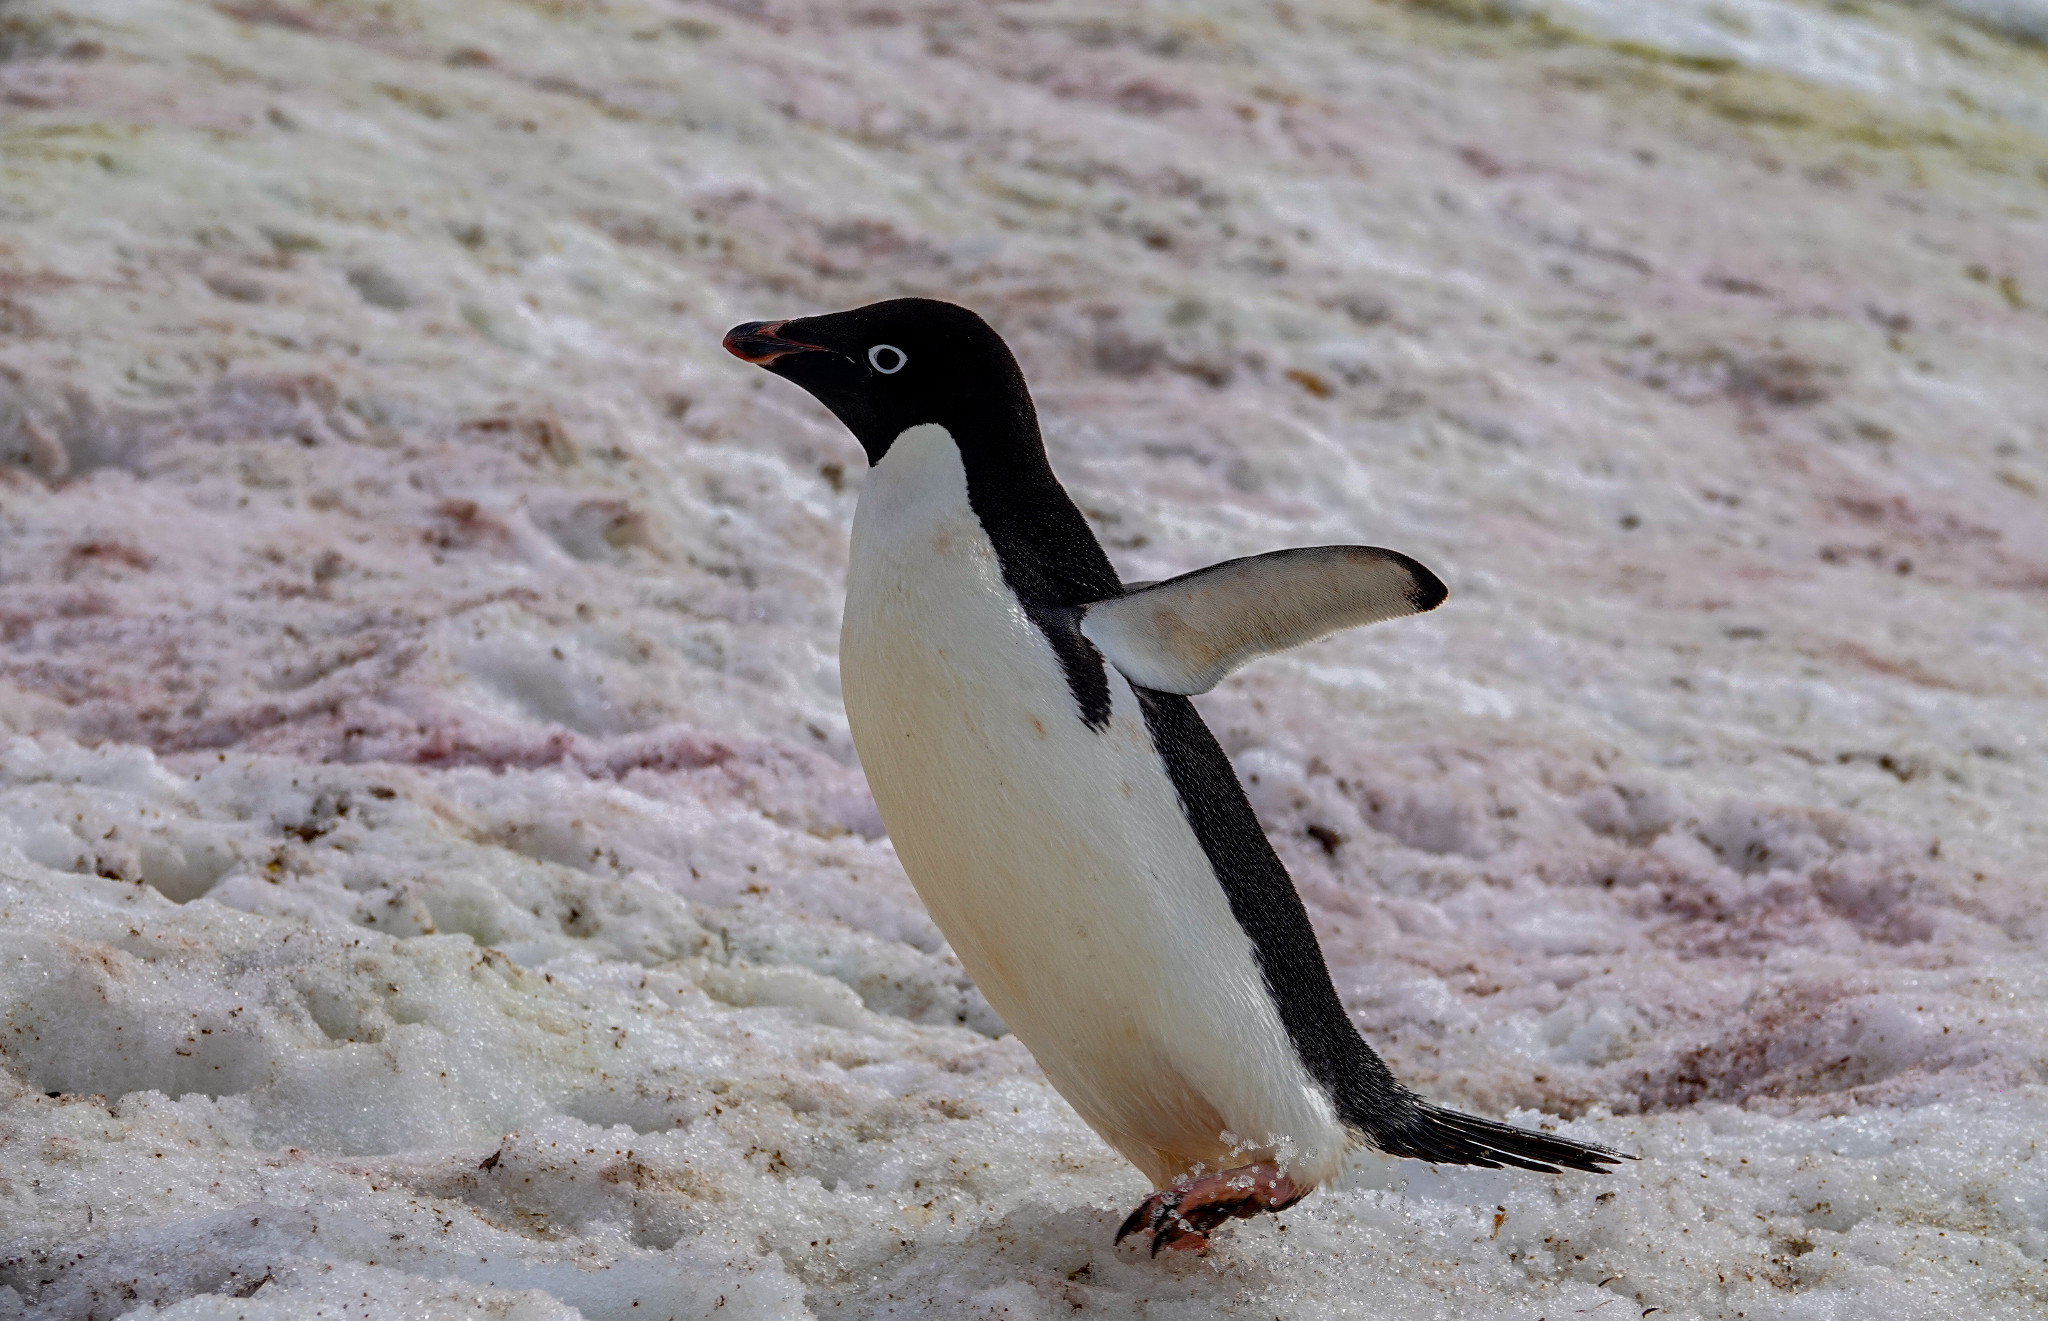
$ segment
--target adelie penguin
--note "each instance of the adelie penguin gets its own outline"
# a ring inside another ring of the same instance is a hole
[[[1351,546],[1293,549],[1224,563],[1161,582],[1125,586],[1050,467],[1024,378],[1003,340],[975,313],[943,302],[904,298],[831,315],[737,325],[723,340],[728,351],[804,388],[851,429],[872,464],[854,521],[841,650],[843,693],[852,735],[885,825],[911,881],[979,988],[1082,1118],[1157,1188],[1117,1233],[1148,1235],[1151,1247],[1205,1248],[1208,1232],[1230,1218],[1285,1208],[1336,1176],[1359,1148],[1439,1163],[1600,1172],[1619,1152],[1438,1108],[1402,1086],[1355,1030],[1332,985],[1308,916],[1221,749],[1189,700],[1247,661],[1352,627],[1434,609],[1447,590],[1427,568],[1397,551]]]

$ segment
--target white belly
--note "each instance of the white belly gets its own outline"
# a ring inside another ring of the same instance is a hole
[[[1086,1122],[1160,1186],[1200,1162],[1212,1169],[1278,1154],[1306,1184],[1334,1176],[1349,1142],[1328,1101],[1300,1064],[1272,1006],[1250,947],[1181,808],[1128,682],[1111,669],[1112,716],[1105,731],[1086,727],[1053,650],[1006,589],[994,550],[969,506],[959,454],[946,430],[929,424],[906,431],[870,475],[856,516],[841,657],[845,706],[864,769],[901,861],[922,899],[983,993]]]

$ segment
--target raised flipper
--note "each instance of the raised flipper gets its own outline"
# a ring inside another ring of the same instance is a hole
[[[1350,628],[1431,610],[1445,599],[1448,590],[1431,571],[1406,555],[1375,547],[1332,546],[1284,550],[1225,562],[1167,580],[1140,585],[1085,607],[1080,630],[1125,677],[1141,687],[1187,696],[1208,691],[1232,671],[1257,658],[1302,645]]]

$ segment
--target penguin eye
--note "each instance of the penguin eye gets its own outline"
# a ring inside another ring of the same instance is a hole
[[[907,355],[900,349],[890,344],[877,344],[868,349],[867,358],[872,368],[877,372],[885,375],[894,374],[907,365]]]

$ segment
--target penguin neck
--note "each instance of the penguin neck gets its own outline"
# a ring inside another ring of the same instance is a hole
[[[964,469],[968,501],[995,550],[1007,586],[1024,604],[1074,608],[1121,592],[1119,578],[1087,522],[1054,473],[1047,458],[1034,413],[1027,400],[1020,412],[987,420],[988,434],[945,429]]]

